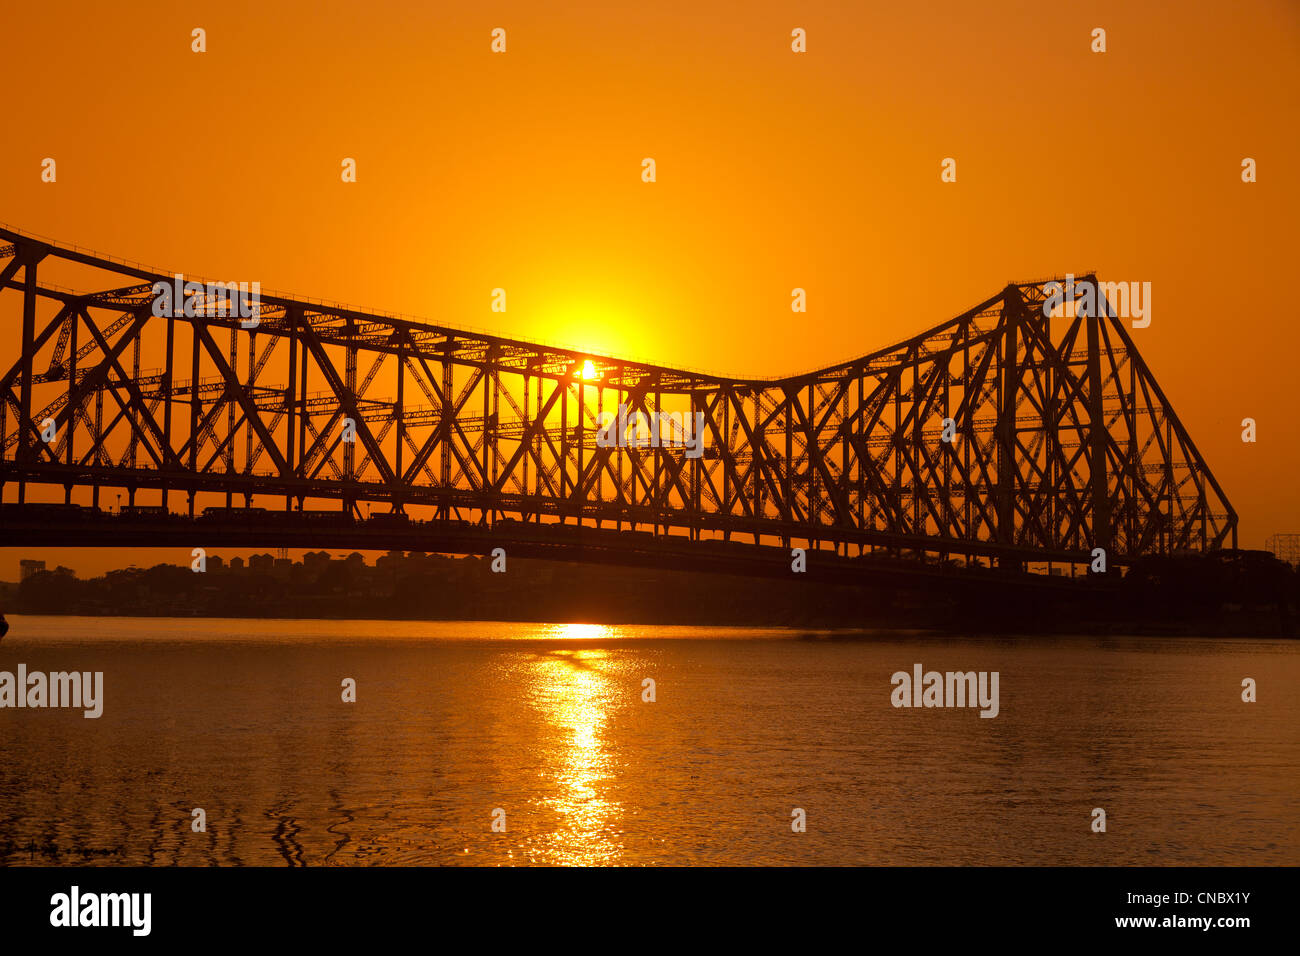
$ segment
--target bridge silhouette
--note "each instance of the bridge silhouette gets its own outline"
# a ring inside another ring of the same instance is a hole
[[[735,379],[591,354],[291,297],[262,293],[256,302],[210,283],[173,297],[177,277],[0,228],[0,318],[20,345],[0,384],[0,545],[330,547],[484,553],[500,544],[516,554],[788,575],[792,547],[806,548],[809,565],[850,580],[866,566],[884,574],[900,558],[938,567],[961,562],[1021,570],[1031,563],[1088,564],[1096,547],[1117,567],[1145,556],[1236,547],[1237,515],[1104,296],[1090,315],[1073,301],[1048,317],[1043,283],[1010,284],[966,312],[893,346],[824,369],[780,379]]]

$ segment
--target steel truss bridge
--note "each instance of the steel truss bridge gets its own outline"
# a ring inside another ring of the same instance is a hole
[[[1011,284],[964,313],[899,344],[814,372],[777,380],[735,379],[611,358],[285,297],[261,295],[254,321],[231,314],[222,291],[205,288],[157,310],[155,284],[174,277],[0,229],[0,316],[12,348],[0,384],[0,543],[88,545],[214,541],[272,547],[320,544],[474,551],[498,540],[564,549],[598,560],[657,548],[675,557],[769,552],[788,574],[791,545],[840,561],[899,555],[1023,568],[1030,562],[1088,563],[1099,546],[1116,566],[1147,555],[1236,547],[1237,516],[1123,325],[1108,307],[1045,316],[1043,283]],[[702,416],[701,452],[671,446],[671,428],[605,447],[597,433],[622,404],[629,414]]]

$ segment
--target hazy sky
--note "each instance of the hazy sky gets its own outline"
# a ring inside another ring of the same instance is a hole
[[[575,3],[259,2],[11,4],[0,37],[0,56],[12,81],[0,160],[0,223],[171,270],[254,279],[271,288],[427,317],[438,322],[724,373],[776,375],[811,369],[887,344],[959,313],[1012,281],[1094,270],[1104,279],[1152,282],[1152,324],[1132,335],[1241,517],[1241,546],[1259,548],[1274,531],[1300,531],[1300,501],[1292,492],[1300,458],[1293,376],[1300,333],[1287,310],[1296,243],[1300,5],[1288,0],[1155,3]],[[130,554],[26,551],[92,573],[141,559]],[[16,579],[18,552],[0,552],[0,579]],[[791,316],[791,288],[807,289],[808,315]],[[1241,419],[1258,420],[1258,444],[1241,442]],[[57,183],[40,182],[42,158],[57,159]],[[358,182],[340,182],[342,158],[356,158]],[[491,289],[508,290],[508,312],[491,312]],[[1242,158],[1258,161],[1258,183],[1241,182]],[[957,159],[957,183],[939,181],[944,157]],[[492,28],[506,29],[507,53],[490,52]],[[791,53],[793,28],[807,30],[807,54]],[[191,52],[192,28],[207,30],[207,53]],[[657,183],[640,181],[644,157],[656,160]],[[1106,53],[1090,51],[1095,27],[1106,29]],[[4,338],[10,362],[17,328]]]

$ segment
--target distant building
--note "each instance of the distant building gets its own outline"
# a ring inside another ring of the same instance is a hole
[[[35,574],[46,570],[46,562],[42,560],[28,559],[22,559],[19,561],[20,569],[20,581],[24,581]]]
[[[307,552],[303,558],[303,565],[306,569],[318,571],[329,564],[331,559],[329,553],[324,551],[317,552]]]

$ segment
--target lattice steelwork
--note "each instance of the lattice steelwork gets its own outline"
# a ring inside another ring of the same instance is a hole
[[[1266,542],[1266,550],[1271,551],[1278,559],[1296,567],[1300,567],[1300,533],[1279,533],[1270,536]]]
[[[349,510],[366,501],[451,519],[609,522],[702,538],[759,535],[851,546],[994,555],[1013,561],[1081,557],[1100,545],[1114,558],[1235,545],[1237,516],[1139,354],[1122,319],[1043,314],[1043,284],[1010,285],[971,310],[898,345],[813,373],[777,380],[736,380],[619,360],[264,294],[257,327],[245,330],[197,296],[197,315],[153,315],[153,283],[173,278],[0,230],[0,312],[17,353],[0,383],[0,477],[9,500],[25,501],[30,483],[55,484],[98,505],[101,489],[161,491],[156,501],[182,513],[213,493],[290,510],[324,497]],[[704,413],[704,454],[692,459],[681,448],[598,447],[598,417],[622,404],[644,412]],[[52,283],[70,267],[100,276],[91,292],[72,292]],[[343,441],[345,418],[355,421],[356,442]]]

